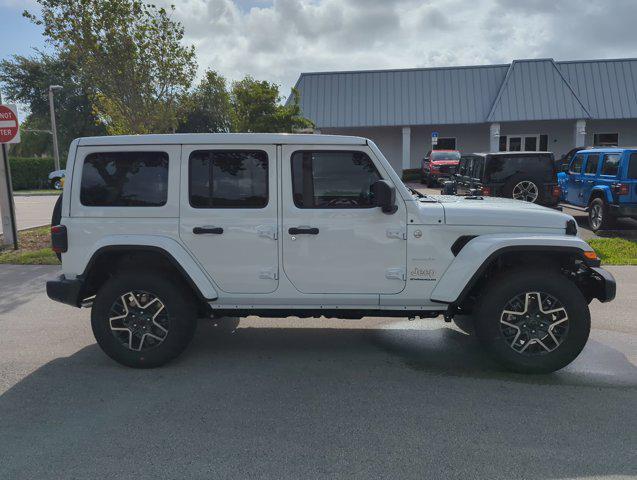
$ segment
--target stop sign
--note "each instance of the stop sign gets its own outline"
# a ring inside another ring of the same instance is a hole
[[[0,105],[0,143],[19,143],[19,125],[16,107],[13,105]]]

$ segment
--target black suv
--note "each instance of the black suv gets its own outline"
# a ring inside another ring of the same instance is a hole
[[[557,170],[552,152],[499,152],[495,153],[474,154],[462,156],[454,180],[445,184],[441,193],[446,194],[468,195],[477,194],[488,196],[507,197],[553,207],[557,205],[560,195],[560,191],[557,180]]]

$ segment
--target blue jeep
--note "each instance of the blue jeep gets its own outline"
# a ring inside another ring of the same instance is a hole
[[[558,182],[561,188],[562,201],[571,205],[584,209],[588,212],[590,227],[594,231],[611,227],[618,217],[628,217],[637,218],[637,148],[595,148],[579,151],[558,175]]]

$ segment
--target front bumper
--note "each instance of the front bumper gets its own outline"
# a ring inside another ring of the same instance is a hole
[[[610,272],[600,267],[589,267],[591,272],[590,275],[590,284],[593,297],[596,298],[601,302],[610,302],[616,297],[616,281]]]
[[[47,281],[46,286],[47,295],[52,300],[76,307],[80,306],[82,300],[81,295],[83,285],[83,281],[79,279],[67,279],[64,275],[60,275],[54,280]]]

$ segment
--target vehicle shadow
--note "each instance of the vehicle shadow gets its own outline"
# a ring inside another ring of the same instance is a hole
[[[9,313],[21,305],[25,304],[41,293],[46,280],[51,278],[60,270],[59,266],[39,265],[28,266],[16,265],[0,265],[0,314]]]
[[[585,355],[602,355],[630,377],[628,384],[615,383],[597,375],[581,377],[576,368],[553,375],[529,377],[505,373],[481,353],[472,338],[450,328],[419,329],[242,328],[222,336],[207,323],[202,323],[191,348],[173,363],[155,370],[134,370],[116,365],[93,344],[66,358],[59,358],[37,369],[0,396],[0,478],[8,478],[320,478],[565,478],[589,476],[637,475],[634,442],[637,420],[633,414],[637,393],[634,366],[619,353],[600,344],[592,345]]]

